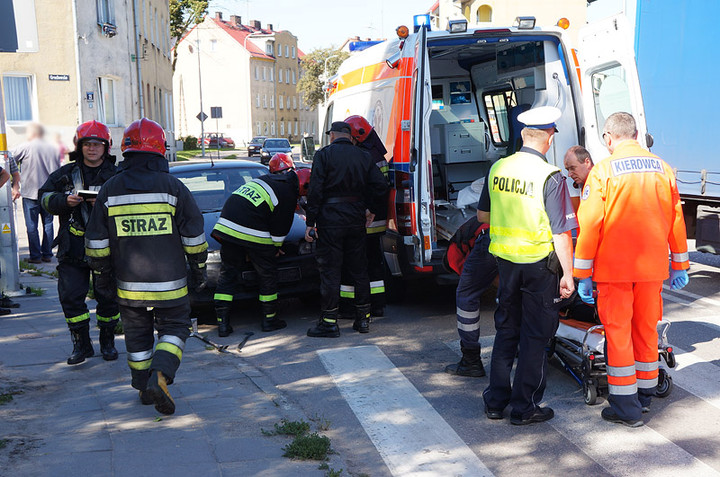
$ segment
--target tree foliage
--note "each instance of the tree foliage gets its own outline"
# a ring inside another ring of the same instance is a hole
[[[175,40],[175,45],[182,38],[192,25],[199,23],[208,10],[208,0],[169,0],[170,30],[171,37]],[[173,56],[172,67],[174,72],[177,59],[177,50],[173,48]]]
[[[298,91],[302,94],[307,104],[314,108],[324,101],[324,88],[327,78],[323,78],[325,65],[325,60],[328,59],[327,64],[327,72],[328,78],[336,73],[340,65],[350,55],[346,52],[331,48],[316,49],[306,55],[301,61],[300,67],[302,72],[299,80],[297,86]]]

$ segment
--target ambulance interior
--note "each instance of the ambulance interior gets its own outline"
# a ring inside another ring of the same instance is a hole
[[[428,41],[432,98],[432,110],[430,116],[430,130],[437,241],[449,240],[460,225],[476,213],[476,208],[483,182],[491,163],[513,153],[521,147],[520,125],[517,120],[517,115],[533,106],[552,105],[563,109],[564,124],[558,126],[564,136],[562,142],[568,147],[555,147],[547,153],[548,161],[562,167],[564,152],[570,145],[577,144],[577,129],[569,86],[555,41],[532,41],[484,42],[476,36],[468,40],[459,38],[456,44],[448,45],[448,41]]]

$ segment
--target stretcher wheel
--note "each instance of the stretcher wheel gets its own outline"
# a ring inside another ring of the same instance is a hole
[[[672,378],[664,368],[659,368],[658,383],[655,393],[655,396],[662,398],[667,397],[671,392],[673,388],[673,383]]]
[[[667,352],[666,351],[665,356],[666,363],[669,368],[674,368],[676,365],[676,361],[675,357],[674,352]]]
[[[584,400],[587,405],[592,405],[596,404],[598,395],[597,387],[595,385],[592,381],[584,381],[583,386],[583,390]]]

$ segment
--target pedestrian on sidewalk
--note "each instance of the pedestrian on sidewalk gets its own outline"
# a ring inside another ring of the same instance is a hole
[[[196,288],[204,287],[206,279],[207,244],[204,232],[204,220],[191,193],[181,181],[169,173],[168,163],[164,155],[167,149],[164,130],[159,124],[146,118],[132,122],[124,132],[121,148],[124,158],[118,173],[104,184],[99,193],[85,236],[86,253],[94,273],[95,287],[115,289],[124,329],[128,363],[134,388],[138,389],[142,404],[155,404],[155,409],[164,414],[174,414],[175,404],[167,387],[174,379],[181,362],[185,341],[189,337],[191,325],[186,260],[189,264]],[[154,348],[154,327],[158,334],[158,343]]]
[[[21,192],[30,256],[27,262],[35,264],[52,261],[52,243],[54,234],[53,225],[53,215],[44,210],[41,206],[38,191],[48,178],[58,167],[58,153],[56,147],[44,139],[45,130],[41,124],[32,123],[28,125],[27,136],[27,142],[20,145],[12,153],[15,160],[20,167],[22,182]],[[41,242],[38,231],[38,218],[42,219],[43,231]]]
[[[84,235],[95,201],[94,195],[106,181],[116,173],[115,157],[109,154],[112,141],[109,129],[102,123],[92,120],[82,124],[77,128],[74,140],[76,149],[69,153],[70,162],[51,174],[39,192],[42,208],[49,213],[59,216],[60,224],[58,234],[53,244],[57,246],[58,272],[58,294],[73,343],[73,350],[66,362],[70,365],[80,363],[95,355],[89,333],[90,317],[85,300],[89,290],[91,270],[86,260],[84,244]],[[106,361],[116,360],[118,356],[114,343],[114,331],[120,316],[114,290],[94,286],[94,296],[97,302],[96,317],[100,330],[99,339],[102,356]]]

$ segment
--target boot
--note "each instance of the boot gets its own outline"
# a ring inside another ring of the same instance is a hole
[[[94,355],[94,351],[89,334],[89,324],[85,324],[82,328],[74,330],[70,330],[73,344],[73,352],[67,360],[67,364],[71,365],[84,362],[86,358],[93,357]]]
[[[276,301],[274,300],[270,302],[262,302],[261,306],[263,317],[261,328],[263,332],[268,332],[278,330],[286,327],[287,323],[283,320],[278,319],[276,315]]]
[[[356,318],[353,325],[353,329],[361,333],[369,333],[370,329],[369,325],[370,321],[370,305],[357,305],[356,308]]]
[[[148,391],[144,391],[139,391],[139,397],[142,404],[143,405],[150,405],[154,404],[153,398],[152,397]]]
[[[337,323],[337,308],[334,309],[322,311],[321,317],[316,327],[310,328],[307,332],[307,336],[312,337],[326,337],[335,338],[340,336],[340,332]]]
[[[167,388],[167,383],[166,379],[160,371],[152,369],[145,393],[148,393],[155,405],[155,409],[160,413],[168,415],[174,414],[175,410],[175,404]],[[143,398],[141,394],[141,403]]]
[[[230,335],[233,331],[232,327],[229,323],[230,306],[220,305],[216,305],[215,307],[218,325],[218,333],[219,337],[226,337]]]
[[[458,363],[449,365],[445,368],[445,372],[454,375],[470,377],[482,377],[486,375],[480,356],[481,351],[479,347],[476,349],[469,349],[461,346],[462,352],[462,358]]]
[[[99,335],[100,349],[104,360],[111,361],[118,359],[118,353],[114,344],[114,335],[115,323],[111,323],[110,326],[101,326]]]

